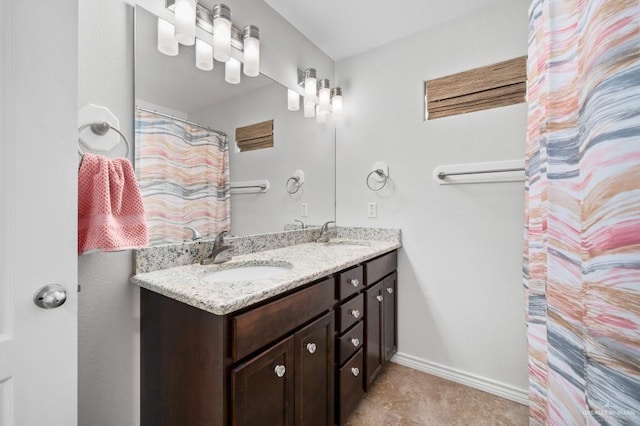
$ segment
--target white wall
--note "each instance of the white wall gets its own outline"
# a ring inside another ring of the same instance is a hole
[[[293,223],[294,219],[299,219],[311,224],[319,224],[335,219],[335,128],[332,124],[320,125],[313,119],[304,118],[302,110],[294,112],[288,111],[286,102],[287,90],[275,82],[244,97],[220,104],[190,116],[194,121],[207,124],[230,135],[230,182],[234,183],[267,179],[272,186],[267,193],[242,194],[232,190],[231,201],[231,230],[233,235],[243,235],[282,231],[285,223]],[[274,119],[274,148],[236,153],[235,128]],[[285,191],[285,183],[298,168],[305,173],[305,182],[298,192],[290,194]],[[308,203],[308,217],[301,217],[301,203]]]
[[[337,220],[340,225],[399,227],[404,234],[399,260],[399,352],[426,367],[436,364],[523,390],[527,388],[527,361],[524,314],[524,294],[521,280],[523,232],[523,183],[507,183],[439,186],[430,176],[437,165],[524,158],[527,105],[523,104],[424,122],[424,81],[527,54],[527,6],[525,1],[505,1],[492,8],[336,63],[337,84],[343,87],[347,117],[337,129]],[[375,161],[384,160],[390,167],[391,183],[379,193],[369,192],[363,181]],[[378,219],[367,219],[367,202],[377,202]]]
[[[132,258],[130,250],[125,252],[87,255],[79,258],[78,278],[82,289],[79,296],[79,424],[96,426],[105,425],[139,425],[139,331],[138,290],[128,282],[132,269]],[[79,0],[79,108],[89,103],[106,106],[120,119],[121,129],[133,140],[133,9],[130,5],[133,1],[119,0],[101,1]],[[295,84],[296,68],[315,66],[321,75],[333,76],[333,62],[260,0],[225,1],[232,8],[235,20],[241,24],[253,23],[261,27],[262,35],[262,67],[264,72],[286,84]]]

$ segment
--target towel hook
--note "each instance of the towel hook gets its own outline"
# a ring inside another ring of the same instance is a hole
[[[119,134],[125,143],[126,149],[125,157],[128,157],[130,153],[130,144],[127,138],[121,131],[116,128],[111,126],[111,124],[105,121],[106,122],[98,122],[88,123],[83,125],[78,128],[78,134],[88,127],[90,127],[91,131],[95,134],[99,136],[103,136],[110,130],[112,130]],[[86,153],[81,149],[80,145],[88,149],[89,148],[82,138],[79,135],[78,140],[79,140],[78,153],[82,156]]]

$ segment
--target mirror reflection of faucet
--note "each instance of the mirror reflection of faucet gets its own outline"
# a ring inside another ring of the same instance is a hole
[[[192,232],[192,241],[196,241],[201,239],[203,238],[201,234],[194,228],[189,226],[186,226],[184,227]]]
[[[306,229],[308,228],[308,224],[305,222],[301,220],[297,219],[295,219],[294,222],[297,222],[301,224],[301,229]]]
[[[217,264],[226,262],[232,259],[232,245],[225,245],[224,241],[224,237],[227,233],[227,231],[222,231],[218,233],[214,241],[212,249],[210,254],[202,259],[200,263],[203,265]]]
[[[330,223],[335,225],[335,221],[328,221],[322,225],[320,235],[316,241],[317,242],[324,243],[328,242],[331,238],[335,238],[337,235],[337,226],[329,227]]]

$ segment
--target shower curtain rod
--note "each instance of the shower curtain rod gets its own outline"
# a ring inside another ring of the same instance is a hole
[[[146,112],[151,113],[167,118],[197,127],[204,129],[223,136],[227,137],[226,133],[221,131],[212,129],[206,126],[204,126],[198,123],[183,119],[167,114],[163,113],[153,110],[141,107],[136,105],[135,109]]]

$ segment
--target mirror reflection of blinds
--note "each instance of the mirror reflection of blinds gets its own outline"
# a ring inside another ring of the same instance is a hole
[[[240,152],[255,150],[273,147],[273,120],[262,122],[242,127],[236,128],[236,143]]]
[[[527,56],[509,60],[436,79],[430,80],[425,83],[426,116],[428,120],[504,106],[525,102],[526,98],[526,64]]]

